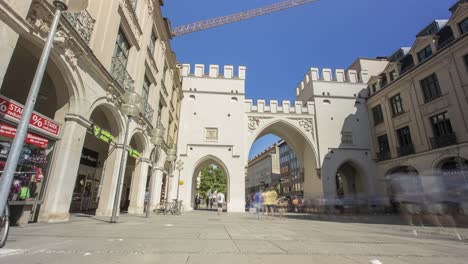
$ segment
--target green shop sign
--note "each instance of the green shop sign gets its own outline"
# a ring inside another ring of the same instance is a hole
[[[110,132],[100,128],[101,127],[93,126],[93,130],[94,136],[103,141],[107,143],[109,143],[115,140],[115,138]]]
[[[134,149],[131,149],[130,147],[129,152],[129,156],[134,157],[132,158],[138,159],[141,155],[141,153]]]

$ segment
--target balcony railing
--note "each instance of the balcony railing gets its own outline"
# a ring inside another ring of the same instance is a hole
[[[145,101],[144,105],[143,114],[145,118],[146,118],[149,123],[151,123],[154,115],[154,110],[147,101],[146,103]]]
[[[377,155],[377,160],[378,162],[387,160],[391,159],[391,154],[388,150],[387,152],[380,152],[376,153]]]
[[[411,144],[409,145],[399,146],[401,147],[397,148],[398,152],[399,157],[404,156],[410,155],[415,153],[414,146],[415,145]]]
[[[79,13],[74,13],[64,12],[63,15],[84,41],[88,44],[89,44],[92,34],[96,20],[91,17],[87,10],[84,10]]]
[[[440,137],[435,137],[431,138],[431,144],[433,149],[435,149],[444,147],[456,144],[457,143],[457,139],[455,134],[447,134],[449,135],[438,136]]]
[[[112,58],[112,63],[111,74],[115,81],[118,82],[125,91],[133,91],[134,89],[134,81],[131,77],[129,73],[127,72],[126,67],[117,57]]]

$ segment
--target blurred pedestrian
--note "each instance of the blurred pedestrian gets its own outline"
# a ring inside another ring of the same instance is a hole
[[[263,209],[262,211],[263,202],[262,189],[261,189],[255,193],[253,198],[254,208],[256,209],[256,213],[259,220],[263,218],[262,214]]]
[[[217,206],[218,216],[220,215],[223,209],[223,206],[225,198],[224,194],[221,192],[217,192],[216,198]]]
[[[199,208],[200,201],[201,199],[199,193],[197,193],[195,199],[195,210],[198,210]]]

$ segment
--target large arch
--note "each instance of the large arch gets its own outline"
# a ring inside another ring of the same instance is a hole
[[[280,118],[280,117],[265,119],[257,119],[253,118],[258,126],[257,128],[253,129],[249,126],[249,132],[245,157],[248,157],[248,154],[254,142],[259,138],[265,135],[270,134],[276,135],[288,143],[296,154],[300,163],[304,168],[304,198],[315,198],[323,196],[323,184],[317,172],[318,164],[318,158],[317,149],[313,132],[312,124],[311,120]],[[308,125],[304,125],[306,121]],[[246,168],[248,163],[246,160]]]
[[[193,208],[195,200],[196,192],[197,178],[202,169],[203,169],[210,165],[214,165],[222,169],[222,170],[226,176],[227,180],[227,186],[228,194],[225,194],[226,199],[226,203],[229,203],[230,199],[229,190],[230,185],[229,180],[230,180],[229,173],[228,169],[226,165],[222,160],[215,156],[211,155],[207,155],[199,160],[194,167],[191,184],[190,208]]]
[[[47,211],[49,204],[54,212],[54,216],[61,219],[68,219],[68,211],[69,201],[65,201],[66,205],[60,204],[68,198],[68,194],[61,197],[50,186],[58,182],[57,189],[61,190],[67,180],[62,179],[65,174],[57,171],[57,167],[65,168],[68,164],[55,161],[62,157],[70,157],[69,153],[62,151],[62,147],[67,131],[65,124],[65,116],[71,111],[75,102],[76,94],[76,83],[73,76],[64,65],[57,53],[53,52],[47,65],[35,105],[34,110],[39,113],[53,120],[61,125],[59,134],[55,135],[44,133],[46,137],[50,137],[48,145],[45,150],[46,162],[40,166],[45,177],[43,182],[39,184],[34,184],[35,187],[32,196],[37,204],[31,212],[31,220],[36,221],[38,215],[37,210],[42,201],[48,202],[52,199],[51,203],[41,205],[40,211]],[[7,69],[1,88],[0,92],[3,96],[23,104],[26,102],[42,51],[43,44],[39,44],[26,37],[21,36],[16,43],[8,65],[4,65]],[[81,136],[82,132],[78,136]]]

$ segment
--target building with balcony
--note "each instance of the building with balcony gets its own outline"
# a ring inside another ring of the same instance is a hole
[[[279,187],[280,183],[280,176],[279,153],[278,144],[274,144],[253,158],[249,160],[248,164],[247,173],[245,180],[245,184],[246,192],[247,197],[252,197],[254,193],[264,188],[275,187]]]
[[[435,20],[416,35],[416,39],[412,47],[401,48],[388,57],[388,61],[384,70],[370,78],[368,88],[370,96],[367,100],[372,133],[373,156],[377,160],[378,174],[384,190],[388,187],[386,180],[390,180],[392,175],[399,173],[409,173],[423,175],[430,175],[439,170],[444,171],[465,168],[468,163],[468,10],[468,1],[459,1],[449,10],[453,13],[448,20]]]
[[[20,199],[12,192],[10,205],[20,208],[21,222],[35,221],[52,222],[68,220],[70,212],[90,210],[99,216],[110,216],[116,190],[121,190],[120,209],[132,214],[140,214],[144,212],[145,195],[152,175],[152,206],[159,202],[170,166],[166,159],[168,149],[177,142],[180,106],[182,96],[181,79],[175,56],[170,45],[171,34],[169,22],[161,13],[162,0],[108,0],[104,1],[90,1],[86,10],[76,14],[64,13],[61,18],[54,45],[36,105],[21,164],[14,182],[30,190],[30,197]],[[3,166],[24,104],[48,33],[54,9],[49,0],[22,0],[18,1],[0,1],[0,94],[4,107],[0,116],[2,152],[0,166]],[[121,97],[127,91],[136,91],[143,99],[141,116],[132,119],[129,129],[129,146],[124,150],[123,143],[127,119],[119,109]],[[160,150],[155,150],[150,141],[150,130],[157,127],[164,128],[164,141]],[[125,177],[122,186],[117,187],[117,178],[121,162],[125,162]],[[130,153],[125,161],[121,161],[122,151]]]

